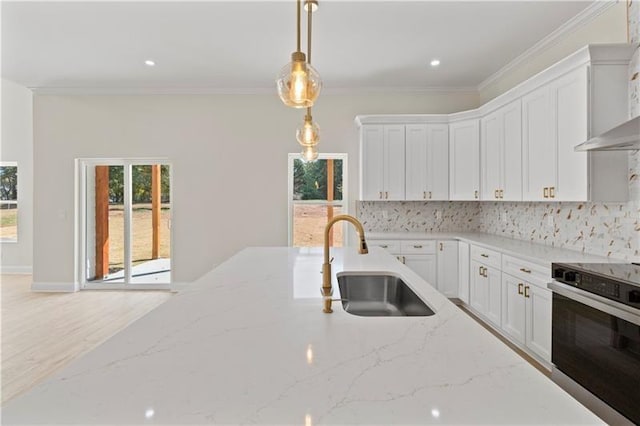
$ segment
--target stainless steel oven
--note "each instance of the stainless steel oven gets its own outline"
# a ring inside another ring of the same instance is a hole
[[[555,281],[548,286],[553,291],[552,320],[552,361],[554,367],[634,423],[640,424],[640,267],[635,265],[595,264],[553,264]]]

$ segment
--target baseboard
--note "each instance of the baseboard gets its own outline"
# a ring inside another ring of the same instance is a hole
[[[1,265],[0,268],[0,274],[32,274],[32,266],[9,266]]]
[[[56,283],[49,282],[43,283],[33,282],[31,286],[31,291],[38,292],[74,292],[78,291],[77,286],[73,283],[66,282]]]

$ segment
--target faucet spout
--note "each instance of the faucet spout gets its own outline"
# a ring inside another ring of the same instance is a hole
[[[355,227],[359,237],[359,243],[358,254],[368,254],[368,248],[365,238],[365,234],[363,226],[355,217],[348,215],[338,215],[331,219],[326,225],[324,233],[324,261],[322,270],[323,276],[323,284],[321,289],[324,301],[323,313],[332,313],[332,300],[333,290],[331,282],[331,262],[329,256],[329,236],[332,226],[339,221],[346,221],[350,223]]]

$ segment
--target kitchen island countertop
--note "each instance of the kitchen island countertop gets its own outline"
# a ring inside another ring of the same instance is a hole
[[[150,313],[24,395],[8,402],[2,410],[3,424],[64,423],[89,424],[415,424],[435,423],[458,424],[480,423],[489,424],[594,424],[603,422],[406,267],[380,248],[372,248],[369,255],[358,255],[354,248],[332,250],[334,274],[346,271],[388,272],[400,276],[437,313],[428,317],[361,317],[350,315],[335,301],[333,314],[322,314],[320,293],[322,253],[318,250],[286,248],[247,248],[208,273]]]

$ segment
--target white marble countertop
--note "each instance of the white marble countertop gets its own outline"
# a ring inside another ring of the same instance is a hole
[[[391,272],[403,278],[437,313],[429,317],[359,317],[348,314],[334,301],[334,314],[322,314],[319,294],[321,257],[320,251],[288,248],[248,248],[231,258],[153,311],[26,394],[7,403],[3,410],[3,424],[63,423],[90,424],[412,424],[440,423],[451,424],[596,424],[600,420],[419,277],[380,248],[372,248],[369,255],[357,255],[354,248],[334,250],[334,272],[349,271]]]
[[[493,249],[519,258],[550,267],[551,263],[556,262],[624,262],[623,260],[593,255],[572,250],[554,247],[527,241],[513,239],[485,233],[462,233],[458,232],[442,233],[410,232],[370,232],[366,234],[369,240],[380,239],[396,240],[417,239],[457,240]]]

